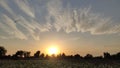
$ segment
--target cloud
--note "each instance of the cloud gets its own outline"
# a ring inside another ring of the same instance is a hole
[[[15,0],[17,5],[18,5],[21,10],[27,14],[32,17],[36,17],[34,15],[34,10],[31,6],[29,2],[26,0]]]
[[[51,4],[50,2],[48,6],[48,11],[50,11],[49,13],[50,17],[54,18],[54,22],[53,24],[57,31],[63,30],[67,33],[74,32],[90,32],[90,33],[95,35],[96,34],[106,34],[119,33],[120,31],[120,24],[118,24],[114,23],[113,19],[111,17],[107,17],[98,13],[93,13],[91,9],[93,7],[89,6],[91,7],[76,8],[72,8],[68,5],[67,7],[64,7],[62,3],[61,4],[60,0],[57,1],[57,3],[57,4],[55,7],[52,3],[54,3],[54,4],[56,3],[54,0]]]
[[[12,2],[9,0],[1,0],[0,3],[0,9],[1,11],[3,7],[5,10],[5,11],[9,12],[8,14],[0,11],[0,38],[5,39],[13,38],[26,39],[26,40],[29,39],[40,40],[40,36],[41,32],[49,32],[54,29],[55,30],[58,32],[60,31],[64,31],[65,33],[80,32],[90,32],[90,34],[94,35],[109,34],[113,34],[120,33],[120,25],[119,23],[115,23],[114,21],[115,20],[110,17],[108,17],[100,13],[94,13],[92,10],[92,6],[76,8],[71,8],[71,4],[65,5],[63,4],[63,0],[51,0],[47,1],[43,0],[35,0],[31,1],[25,0],[12,0]],[[44,3],[43,5],[42,3],[43,1]],[[38,2],[39,2],[41,3],[37,3]],[[40,7],[41,6],[43,7]],[[40,11],[42,12],[39,12]]]
[[[0,2],[0,6],[1,6],[10,13],[13,14],[14,14],[13,11],[9,6],[7,2],[7,0],[1,0]]]
[[[49,31],[49,29],[52,27],[48,24],[40,25],[42,24],[40,24],[36,21],[32,19],[28,21],[24,18],[25,17],[20,16],[18,21],[17,24],[25,29],[21,29],[22,32],[28,36],[26,37],[30,37],[36,40],[40,40],[40,32],[44,32]],[[24,31],[23,32],[23,30],[24,30]]]
[[[13,20],[6,15],[4,14],[2,15],[1,16],[0,29],[2,29],[4,32],[5,35],[6,33],[8,37],[6,38],[17,38],[26,40],[31,38],[32,39],[36,40],[40,40],[40,32],[44,32],[49,31],[50,28],[51,30],[51,25],[49,23],[47,24],[42,25],[37,22],[34,20],[33,19],[28,21],[28,19],[27,21],[24,17],[20,16],[18,18],[20,19],[14,20]],[[1,36],[2,39],[6,39],[5,36]]]
[[[17,3],[13,5],[16,6],[20,6],[17,9],[19,10],[15,11],[14,7],[7,3],[13,3],[13,2],[9,1],[9,0],[0,1],[3,2],[0,5],[5,9],[6,9],[7,12],[10,12],[6,14],[2,12],[0,14],[0,38],[5,39],[11,39],[15,38],[27,40],[30,39],[36,40],[40,40],[40,32],[45,32],[50,30],[51,28],[51,24],[48,23],[40,24],[40,22],[36,20],[34,14],[31,10],[32,10],[31,6],[28,1],[22,0],[24,1],[21,1],[18,3],[19,0],[11,0],[15,3]],[[30,15],[29,16],[25,16],[25,15],[21,13],[18,14],[16,14],[22,10],[24,12],[25,12],[26,15]],[[0,8],[1,10],[3,9],[1,8]],[[37,7],[39,7],[38,5]],[[9,15],[10,14],[12,15]]]
[[[73,14],[71,9],[69,8],[63,8],[62,4],[60,0],[55,0],[57,1],[53,1],[49,3],[48,2],[48,6],[49,16],[51,20],[51,16],[53,18],[54,22],[53,24],[56,30],[59,31],[63,29],[64,31],[68,33],[71,32],[75,31],[75,26],[74,28],[75,25],[74,20],[71,18],[73,18]]]
[[[10,38],[14,38],[15,37],[21,39],[27,39],[23,33],[17,29],[16,25],[12,19],[7,16],[8,15],[2,14],[4,15],[1,15],[3,19],[0,20],[3,22],[0,23],[0,27],[3,31],[4,29],[4,32],[8,34],[9,35],[11,35],[7,37]],[[5,38],[4,36],[3,38]]]

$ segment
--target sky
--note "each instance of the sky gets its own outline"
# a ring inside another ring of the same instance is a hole
[[[40,52],[47,53],[46,49],[53,45],[59,48],[59,50],[61,53],[63,52],[68,55],[73,54],[71,55],[78,54],[79,54],[83,56],[87,54],[88,53],[95,55],[102,55],[104,51],[105,52],[108,52],[112,54],[119,52],[120,52],[120,4],[120,0],[0,0],[0,46],[4,46],[7,50],[7,54],[13,54],[18,50],[23,50],[30,51],[33,53],[38,50],[42,51]]]

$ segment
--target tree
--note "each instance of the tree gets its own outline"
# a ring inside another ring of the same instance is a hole
[[[24,51],[20,50],[18,51],[17,51],[15,55],[16,57],[20,57],[20,58],[24,57]]]
[[[65,57],[66,56],[65,53],[61,53],[63,54],[60,56]]]
[[[57,55],[57,58],[61,58],[62,54],[61,56],[61,53]]]
[[[66,57],[65,53],[62,53],[61,56],[62,59],[65,59]]]
[[[3,46],[0,46],[0,57],[2,57],[6,55],[7,51]]]
[[[40,56],[42,58],[46,57],[45,56],[43,52]]]
[[[82,58],[79,54],[75,54],[74,57],[75,59],[79,59]]]
[[[24,51],[24,57],[26,58],[30,57],[30,52],[26,51]]]
[[[111,57],[110,53],[106,52],[104,52],[104,58],[109,59]]]
[[[35,52],[34,57],[36,57],[36,58],[40,57],[40,51],[36,51],[36,54]]]
[[[83,58],[88,59],[92,59],[94,57],[90,54],[88,54]]]
[[[112,58],[116,59],[120,59],[120,52],[114,55],[116,56]]]
[[[54,58],[55,58],[55,54],[52,54],[51,57]]]
[[[103,56],[97,56],[95,57],[93,58],[95,59],[103,59]]]
[[[45,57],[45,59],[49,59],[51,57],[47,54]]]

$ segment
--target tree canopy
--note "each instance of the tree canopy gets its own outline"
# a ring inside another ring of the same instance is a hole
[[[3,46],[0,46],[0,57],[5,56],[6,55],[7,51]]]

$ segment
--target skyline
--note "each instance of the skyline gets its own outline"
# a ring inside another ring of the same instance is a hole
[[[103,52],[110,52],[111,54],[116,53],[120,51],[120,19],[120,13],[119,15],[120,10],[119,6],[120,1],[119,0],[93,1],[95,0],[88,1],[90,0],[33,0],[1,0],[0,3],[0,46],[4,46],[8,51],[9,53],[7,54],[12,54],[19,50],[19,49],[31,51],[33,53],[37,50],[39,50],[44,53],[46,53],[46,49],[53,45],[54,45],[59,48],[60,52],[65,52],[65,54],[74,54],[78,53],[81,55],[85,55],[88,53],[95,55],[102,55]]]

